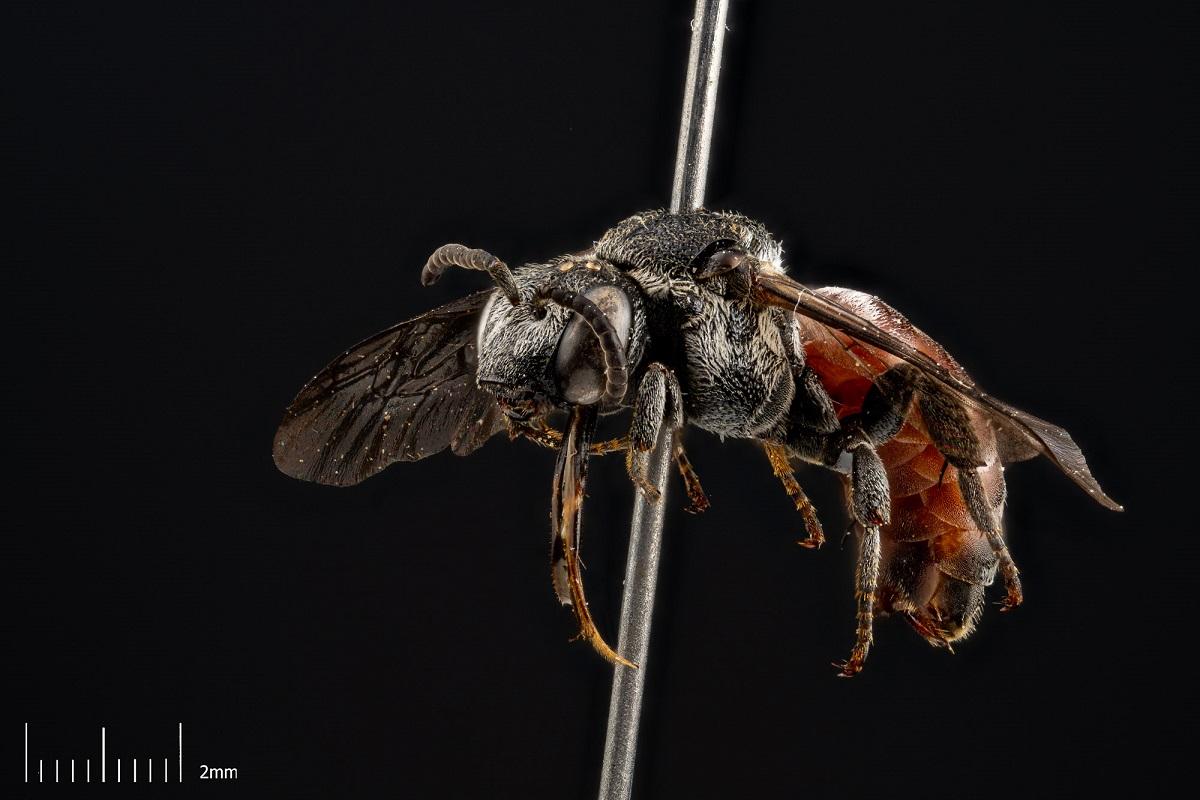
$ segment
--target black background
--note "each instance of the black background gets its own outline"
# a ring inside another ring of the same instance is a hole
[[[91,758],[103,723],[111,756],[172,756],[176,721],[184,721],[188,789],[253,796],[591,797],[596,788],[611,669],[570,636],[573,621],[553,600],[546,565],[552,453],[498,439],[465,461],[443,454],[342,491],[298,483],[275,472],[269,448],[281,410],[308,376],[354,340],[483,284],[464,272],[422,290],[417,271],[435,245],[462,240],[516,263],[586,246],[615,220],[668,199],[691,3],[210,4],[30,3],[6,26],[6,192],[20,207],[9,217],[5,450],[11,474],[2,554],[9,611],[3,784],[20,789],[22,722],[31,721],[31,758]],[[838,548],[839,497],[829,474],[802,472],[833,538],[818,554],[795,547],[801,524],[753,445],[692,433],[691,454],[715,505],[703,518],[670,512],[637,790],[640,797],[957,795],[1007,797],[1164,786],[1186,758],[1196,713],[1195,671],[1187,656],[1198,553],[1185,459],[1196,358],[1185,290],[1196,264],[1197,118],[1185,69],[1198,24],[1196,12],[1101,4],[734,3],[708,203],[757,216],[785,241],[791,272],[803,281],[875,291],[940,340],[996,395],[1071,429],[1125,515],[1104,511],[1042,460],[1009,470],[1008,530],[1028,588],[1026,606],[1007,616],[992,610],[954,657],[928,647],[897,620],[882,620],[866,672],[850,682],[834,677],[853,637],[852,547]],[[587,582],[601,629],[614,638],[630,495],[617,458],[595,464],[586,527]],[[196,781],[200,763],[239,768],[236,785]]]

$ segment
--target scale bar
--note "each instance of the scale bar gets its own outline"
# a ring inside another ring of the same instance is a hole
[[[101,772],[100,783],[107,783],[107,753],[106,726],[101,726],[100,758]],[[24,783],[30,783],[29,769],[30,765],[29,750],[29,722],[24,722]],[[181,721],[178,725],[178,743],[177,747],[178,769],[177,782],[182,783],[183,773],[183,725]],[[169,782],[169,758],[164,756],[161,782],[165,783]],[[38,759],[37,771],[38,783],[45,782],[44,759]],[[147,767],[146,782],[153,783],[153,758],[147,758]],[[61,782],[60,766],[60,759],[54,759],[54,782]],[[85,782],[91,783],[91,758],[86,758],[85,763]],[[76,759],[72,758],[70,762],[70,783],[76,782]],[[138,759],[134,757],[132,782],[137,783],[137,765]],[[121,759],[117,758],[117,783],[121,782]]]

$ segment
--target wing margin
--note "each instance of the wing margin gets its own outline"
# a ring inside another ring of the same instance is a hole
[[[449,448],[458,456],[472,453],[504,425],[494,397],[475,384],[476,331],[480,315],[496,290],[485,290],[460,299],[393,326],[354,345],[320,371],[302,388],[285,412],[272,446],[276,466],[290,477],[330,485],[350,487],[397,461],[415,461]]]
[[[824,290],[814,291],[779,272],[763,270],[754,276],[754,293],[760,302],[789,310],[798,315],[809,318],[849,335],[911,364],[952,390],[965,401],[985,412],[999,433],[1010,439],[1005,445],[1007,454],[1019,458],[1028,452],[1020,446],[1021,441],[1045,456],[1098,503],[1111,510],[1122,511],[1123,507],[1107,495],[1091,473],[1081,450],[1067,431],[1035,416],[1007,404],[982,391],[952,359],[944,364],[833,298]],[[897,312],[879,301],[880,305],[909,327],[913,326]]]

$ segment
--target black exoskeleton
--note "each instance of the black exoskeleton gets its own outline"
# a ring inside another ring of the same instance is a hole
[[[855,645],[840,674],[858,673],[870,648],[875,615],[899,613],[931,644],[947,647],[971,632],[982,610],[983,594],[999,569],[1006,587],[1006,609],[1021,603],[1020,582],[1002,531],[1003,464],[1043,453],[1102,505],[1119,510],[1091,476],[1081,452],[1065,431],[982,393],[942,347],[877,298],[840,288],[810,290],[784,274],[779,243],[760,224],[740,214],[699,210],[682,213],[649,211],[621,221],[584,252],[512,269],[489,252],[451,243],[434,251],[420,277],[428,285],[453,266],[486,272],[496,286],[386,330],[348,350],[305,386],[285,414],[274,444],[275,463],[289,476],[336,485],[353,485],[396,461],[413,461],[448,448],[464,456],[501,430],[559,450],[552,493],[554,586],[561,601],[575,610],[582,636],[610,661],[629,665],[597,632],[584,596],[578,545],[589,454],[624,451],[631,480],[654,501],[659,497],[645,475],[647,457],[664,425],[674,432],[674,453],[694,512],[709,506],[679,434],[687,423],[721,436],[760,440],[774,472],[804,518],[805,546],[819,548],[825,537],[815,511],[793,473],[793,459],[837,470],[844,478],[848,511],[860,541],[856,586],[858,618]],[[628,437],[593,442],[599,415],[631,410]],[[548,424],[554,412],[567,412],[564,433]]]

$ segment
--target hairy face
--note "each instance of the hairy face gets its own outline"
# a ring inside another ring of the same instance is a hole
[[[582,317],[559,305],[528,302],[536,288],[552,280],[555,285],[586,298],[608,321],[614,329],[630,365],[636,365],[642,354],[645,337],[645,313],[638,287],[611,265],[592,258],[567,256],[545,264],[525,266],[514,274],[525,302],[514,306],[498,293],[483,311],[478,331],[478,384],[492,392],[510,418],[525,419],[537,416],[554,407],[598,402],[604,391],[606,379],[605,361],[593,328]]]

